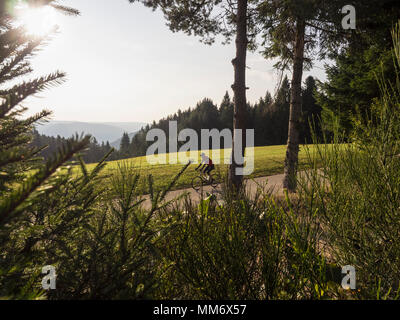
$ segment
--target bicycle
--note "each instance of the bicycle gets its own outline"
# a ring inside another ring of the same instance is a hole
[[[218,180],[217,175],[215,172],[211,172],[209,176],[204,174],[201,171],[198,176],[194,177],[192,180],[192,187],[195,191],[199,192],[200,189],[205,186],[210,185],[214,188],[216,188],[217,187],[219,183]]]

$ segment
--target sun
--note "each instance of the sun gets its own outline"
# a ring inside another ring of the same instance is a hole
[[[17,8],[18,25],[26,28],[28,34],[35,36],[44,36],[50,32],[56,27],[57,23],[56,18],[55,9],[49,6],[39,7],[38,8],[32,7],[27,6],[29,5],[20,4]]]

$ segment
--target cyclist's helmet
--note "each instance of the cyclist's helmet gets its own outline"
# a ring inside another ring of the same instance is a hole
[[[203,151],[201,154],[202,157],[206,155],[205,154]]]

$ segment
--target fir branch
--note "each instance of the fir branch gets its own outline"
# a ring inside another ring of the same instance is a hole
[[[24,84],[14,86],[12,89],[4,91],[0,91],[0,96],[4,96],[5,100],[0,106],[0,118],[4,117],[7,113],[28,97],[51,87],[62,84],[65,80],[65,73],[60,72],[56,72],[46,76],[27,82],[22,83]]]
[[[30,177],[16,190],[0,204],[0,224],[4,224],[10,221],[11,218],[15,216],[18,212],[16,209],[27,200],[30,195],[52,175],[56,172],[56,170],[72,157],[73,155],[82,150],[89,144],[90,136],[86,136],[83,140],[77,141],[74,139],[69,140],[66,145],[63,146],[56,155],[54,159],[50,159],[45,166],[40,169],[39,172]]]

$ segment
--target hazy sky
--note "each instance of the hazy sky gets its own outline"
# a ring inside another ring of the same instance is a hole
[[[46,108],[54,111],[53,119],[100,122],[111,121],[137,121],[150,122],[166,116],[180,109],[184,110],[193,106],[204,97],[210,98],[219,105],[226,90],[232,97],[233,68],[230,61],[236,55],[233,44],[224,46],[219,43],[209,46],[200,43],[197,38],[188,36],[182,33],[172,33],[165,24],[165,20],[160,12],[153,12],[139,3],[131,4],[126,0],[64,0],[60,3],[79,9],[82,15],[78,17],[70,17],[57,14],[57,23],[60,27],[60,32],[32,61],[35,71],[34,75],[41,75],[57,70],[66,71],[69,80],[64,84],[41,93],[38,97],[30,98],[24,103],[30,110],[30,114]],[[274,92],[277,84],[278,74],[273,68],[274,62],[263,59],[261,55],[250,53],[248,57],[247,84],[250,88],[247,93],[249,102],[254,102],[265,95],[266,90]],[[324,79],[324,72],[318,68],[313,70],[312,74],[320,79]]]

